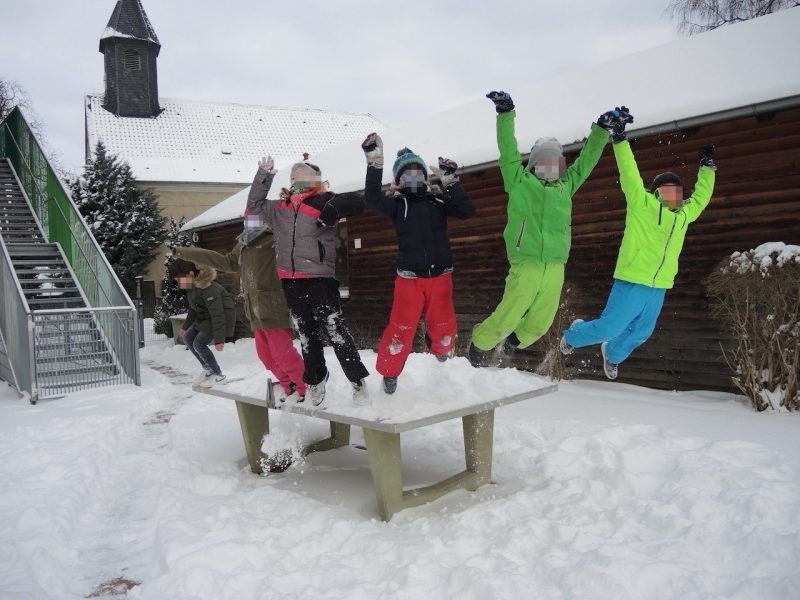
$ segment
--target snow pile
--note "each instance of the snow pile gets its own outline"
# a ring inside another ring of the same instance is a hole
[[[796,453],[797,417],[786,413],[756,414],[728,395],[708,392],[676,394],[605,382],[565,383],[559,392],[496,410],[493,482],[474,493],[458,491],[422,507],[401,511],[388,524],[379,521],[360,429],[353,428],[349,447],[311,455],[282,474],[259,477],[249,472],[233,402],[192,392],[189,386],[199,367],[190,352],[165,342],[142,350],[143,387],[105,388],[30,407],[8,390],[0,391],[0,598],[82,598],[115,585],[134,599],[349,598],[553,598],[633,599],[714,598],[773,600],[793,598],[800,587],[796,558],[800,553],[800,459]],[[405,485],[425,486],[463,469],[463,434],[458,419],[402,434]],[[415,353],[400,378],[398,390],[410,407],[419,400],[450,399],[440,381],[457,381],[474,372],[463,357],[441,364]],[[226,346],[218,359],[228,374],[263,382],[268,376],[256,359],[252,339]],[[328,435],[326,421],[271,411],[272,432],[307,443]],[[478,397],[527,374],[489,369],[459,392]],[[331,352],[332,395],[344,398],[344,380]],[[387,401],[374,374],[368,379],[373,403]],[[365,350],[361,356],[372,371],[375,354]]]
[[[782,242],[768,242],[760,245],[756,248],[745,252],[734,252],[728,265],[723,268],[723,273],[734,272],[740,274],[758,271],[766,278],[771,268],[776,267],[780,268],[793,263],[800,265],[800,245],[788,245]]]

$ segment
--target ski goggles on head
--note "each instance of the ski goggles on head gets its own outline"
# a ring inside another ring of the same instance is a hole
[[[290,176],[291,182],[291,190],[296,191],[310,188],[321,187],[322,179],[320,170],[307,163],[297,163],[292,168]]]

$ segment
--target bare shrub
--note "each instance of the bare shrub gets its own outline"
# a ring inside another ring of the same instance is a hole
[[[736,341],[736,348],[726,354],[726,360],[734,372],[733,382],[751,401],[754,408],[759,411],[776,408],[776,404],[790,410],[800,410],[800,393],[798,389],[798,372],[800,368],[800,246],[790,246],[778,242],[765,244],[747,252],[737,252],[721,262],[717,269],[706,279],[706,289],[712,301],[713,311],[727,322]]]

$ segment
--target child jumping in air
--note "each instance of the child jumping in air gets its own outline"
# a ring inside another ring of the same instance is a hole
[[[381,190],[383,167],[383,142],[376,133],[370,133],[362,145],[368,163],[365,186],[365,202],[370,208],[392,220],[397,234],[398,248],[393,302],[388,324],[379,343],[376,369],[383,377],[383,389],[388,395],[395,392],[398,378],[412,349],[413,340],[421,313],[425,316],[427,345],[440,362],[445,361],[454,348],[456,332],[456,319],[452,295],[453,258],[447,235],[447,217],[465,219],[475,215],[475,207],[455,174],[458,166],[451,160],[439,157],[439,168],[430,167],[441,187],[441,191],[433,191],[428,185],[428,176],[425,162],[408,148],[399,150],[392,169],[393,179],[390,191],[386,193]]]
[[[194,355],[203,367],[203,372],[195,382],[200,385],[209,387],[215,383],[223,383],[226,379],[214,355],[208,347],[212,342],[217,352],[223,351],[226,338],[233,335],[236,317],[234,302],[230,294],[219,284],[215,282],[216,272],[213,268],[177,258],[170,267],[169,277],[177,281],[180,288],[186,291],[189,308],[187,316],[179,332],[186,346]]]
[[[617,121],[612,132],[613,148],[620,176],[619,181],[627,203],[626,224],[614,274],[614,283],[601,317],[590,321],[576,320],[563,334],[560,347],[563,354],[570,354],[574,349],[600,343],[605,375],[611,380],[617,378],[619,365],[652,334],[662,307],[666,291],[673,287],[681,251],[689,224],[697,220],[710,201],[715,183],[714,144],[705,145],[698,151],[700,165],[694,192],[684,200],[682,182],[676,173],[664,172],[655,177],[649,187],[645,187],[625,133],[625,123]]]
[[[291,188],[283,191],[279,200],[266,199],[276,173],[271,157],[261,160],[247,200],[247,215],[261,215],[274,232],[277,270],[293,322],[300,336],[304,365],[303,381],[306,385],[308,397],[314,406],[320,406],[325,398],[325,385],[329,376],[325,361],[321,330],[325,329],[341,366],[353,389],[353,399],[356,404],[368,403],[364,379],[369,373],[361,361],[358,350],[341,312],[338,282],[335,278],[336,238],[336,224],[340,218],[363,213],[364,201],[357,193],[335,194],[328,191],[318,166],[306,162],[296,163],[291,170]]]
[[[592,124],[589,138],[575,161],[567,170],[561,144],[554,138],[539,138],[532,148],[527,165],[523,164],[514,132],[515,107],[509,93],[492,91],[486,96],[495,103],[497,114],[497,142],[500,154],[499,165],[508,199],[508,221],[503,234],[510,268],[501,301],[489,317],[474,327],[468,357],[474,367],[488,366],[491,351],[502,341],[506,352],[529,346],[546,333],[553,321],[558,307],[564,278],[564,266],[568,258],[571,241],[572,197],[587,178],[599,160],[609,136],[611,110]]]

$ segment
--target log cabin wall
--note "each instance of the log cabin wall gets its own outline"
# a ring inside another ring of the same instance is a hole
[[[717,183],[711,203],[699,220],[689,227],[674,288],[667,292],[665,304],[654,335],[621,366],[619,381],[656,388],[731,390],[731,373],[720,348],[731,341],[718,321],[713,320],[702,282],[718,262],[735,251],[747,250],[767,241],[800,242],[800,107],[774,113],[735,119],[633,140],[633,150],[646,186],[658,172],[673,170],[683,178],[686,194],[692,193],[698,165],[697,149],[708,142],[716,142]],[[462,181],[477,206],[477,216],[467,221],[450,220],[449,233],[455,259],[454,297],[459,327],[458,353],[465,353],[473,326],[491,313],[501,297],[508,267],[502,235],[506,220],[506,200],[497,164],[462,176]],[[624,226],[625,204],[610,143],[595,170],[574,197],[572,247],[564,286],[571,309],[582,318],[594,318],[601,312],[612,283],[612,276]],[[393,290],[396,237],[390,221],[368,210],[364,215],[349,219],[348,261],[350,298],[342,304],[360,347],[373,347],[387,322]],[[598,347],[577,350],[567,361],[581,378],[603,378]],[[512,365],[534,371],[545,356],[541,341],[514,355]],[[567,155],[568,164],[574,160],[576,152]],[[361,248],[353,248],[358,238]]]

